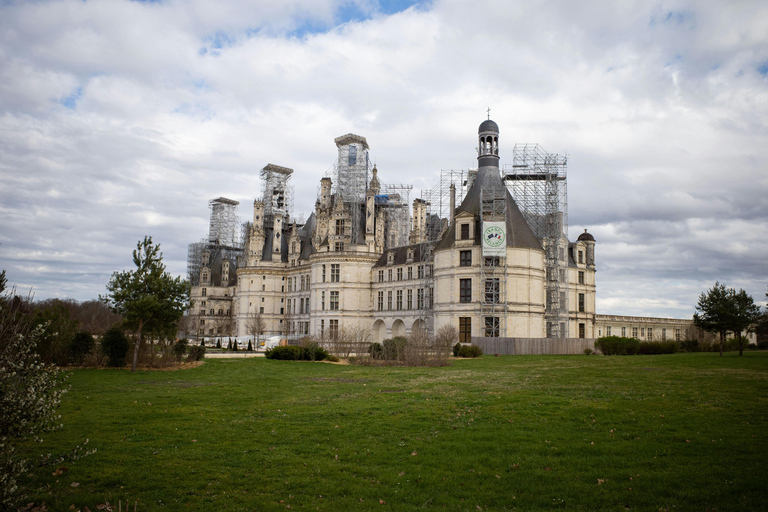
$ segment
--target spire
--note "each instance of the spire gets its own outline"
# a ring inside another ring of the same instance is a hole
[[[493,121],[489,119],[479,125],[478,134],[478,167],[499,167],[499,155],[498,151],[499,131],[498,125]]]

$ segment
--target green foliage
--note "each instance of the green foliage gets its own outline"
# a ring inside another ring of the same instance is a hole
[[[252,352],[253,350],[251,340],[248,341],[247,352]]]
[[[114,367],[124,367],[129,345],[128,339],[120,328],[115,326],[109,329],[102,338],[101,343],[102,352],[108,357],[108,365]]]
[[[369,355],[374,359],[381,359],[382,357],[383,348],[381,343],[376,342],[369,345],[368,350]]]
[[[728,288],[723,284],[716,282],[712,289],[701,293],[693,319],[696,326],[706,331],[720,334],[721,352],[725,347],[725,336],[728,331],[735,333],[739,341],[738,348],[741,354],[746,343],[741,342],[741,333],[746,332],[752,332],[761,318],[760,307],[754,303],[753,298],[741,288],[738,292],[732,288]]]
[[[113,311],[123,316],[126,327],[135,331],[137,340],[134,352],[132,370],[135,370],[142,333],[149,333],[152,337],[170,339],[174,336],[180,319],[190,306],[190,284],[179,277],[174,278],[165,270],[159,245],[154,245],[150,236],[137,243],[137,248],[133,252],[133,261],[137,268],[131,271],[115,272],[107,285],[108,295],[99,298],[111,307]]]
[[[180,361],[187,352],[188,344],[188,339],[184,338],[175,342],[172,347],[172,351],[177,360]]]
[[[589,348],[585,348],[583,352],[586,355],[593,355],[594,353],[594,351],[593,350]]]
[[[278,346],[271,349],[268,349],[265,353],[266,358],[270,359],[279,360],[299,360],[301,357],[301,351],[300,347],[296,346]]]
[[[194,345],[196,346],[191,346],[189,352],[187,356],[187,361],[198,361],[203,359],[205,355],[206,351],[206,347],[201,345],[200,346]]]
[[[53,299],[34,304],[33,324],[42,328],[41,335],[36,349],[44,361],[63,366],[69,364],[70,354],[70,347],[78,328],[78,322],[71,317],[69,303],[58,299]]]
[[[397,361],[402,361],[405,357],[405,350],[408,342],[407,338],[401,337],[397,337],[390,339],[384,339],[382,346],[382,357],[384,360]]]
[[[81,363],[84,357],[92,351],[95,345],[93,337],[90,333],[81,331],[75,334],[70,345],[70,355],[72,362]]]
[[[231,337],[228,342],[227,349],[228,350],[232,350],[232,342]]]
[[[639,353],[640,349],[640,341],[636,339],[616,336],[608,336],[596,339],[595,342],[595,349],[600,351],[604,355],[634,355]]]
[[[457,342],[453,347],[453,355],[454,357],[458,357],[461,346],[462,346],[460,342]]]
[[[340,359],[337,355],[333,354],[329,354],[326,358],[327,361],[334,362],[339,362],[340,360]]]
[[[216,348],[220,349],[222,348],[221,341],[219,338],[216,343]]]
[[[685,352],[701,352],[701,347],[698,340],[684,340],[680,342],[680,349]]]
[[[229,343],[232,349],[232,351],[238,351],[238,345],[239,345],[237,340],[232,341],[231,337]]]
[[[461,345],[458,352],[458,357],[469,358],[476,358],[482,356],[483,354],[482,348],[476,345]]]
[[[300,355],[298,359],[312,361],[320,361],[326,359],[329,354],[325,349],[319,346],[316,342],[305,340],[300,344]]]
[[[641,342],[639,353],[644,355],[659,354],[670,354],[677,353],[679,349],[678,343],[674,341],[653,341],[649,342]]]

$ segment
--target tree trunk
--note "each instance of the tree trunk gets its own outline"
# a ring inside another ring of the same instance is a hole
[[[741,335],[741,331],[740,330],[738,334],[739,354],[741,356],[743,356],[743,348],[744,340]]]
[[[137,332],[137,339],[135,344],[133,360],[132,364],[131,373],[134,373],[136,369],[138,359],[139,349],[141,341],[141,335],[143,324],[143,320],[139,320],[139,326]]]
[[[723,354],[724,343],[725,333],[721,331],[720,334],[720,351],[719,351],[721,358]]]

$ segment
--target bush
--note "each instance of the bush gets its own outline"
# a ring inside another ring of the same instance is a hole
[[[206,351],[206,346],[191,346],[189,352],[187,356],[187,361],[198,361],[202,360],[205,355]]]
[[[188,344],[188,340],[185,338],[175,342],[172,347],[172,351],[177,361],[181,361],[181,360],[187,351]]]
[[[454,357],[458,357],[459,352],[462,345],[460,344],[462,343],[457,342],[453,347],[453,355]]]
[[[86,355],[90,353],[93,349],[95,344],[94,343],[93,336],[87,332],[77,332],[73,338],[70,347],[70,354],[71,358],[74,362],[81,363]]]
[[[594,353],[592,349],[588,348],[585,348],[583,352],[584,352],[585,355],[592,355]]]
[[[294,346],[278,346],[271,349],[268,349],[265,353],[266,358],[270,359],[281,360],[296,360],[300,359],[301,355],[301,351],[300,347]]]
[[[376,342],[369,345],[368,349],[368,353],[370,354],[373,359],[381,359],[382,357],[383,348],[381,344]]]
[[[749,343],[747,347],[748,350],[752,350],[753,351],[758,349],[757,344],[753,343]]]
[[[405,349],[407,345],[407,339],[403,337],[394,337],[396,338],[384,340],[382,347],[382,358],[386,360],[394,360],[401,361],[405,356]]]
[[[299,359],[311,361],[321,361],[326,359],[329,355],[327,351],[315,342],[304,340],[299,347],[300,351]]]
[[[102,351],[108,358],[108,365],[114,367],[121,367],[125,365],[126,356],[128,352],[129,342],[122,330],[117,327],[111,327],[104,335],[101,342]]]
[[[762,341],[758,343],[757,344],[757,348],[760,350],[767,350],[768,348],[768,341]]]
[[[220,349],[222,348],[221,341],[222,340],[218,339],[216,344],[216,348]]]
[[[698,352],[702,351],[702,347],[699,344],[699,340],[685,340],[680,342],[680,350],[687,352]]]
[[[334,362],[338,362],[340,361],[339,357],[333,354],[329,354],[326,358],[327,361]]]
[[[230,338],[227,346],[227,350],[232,350],[232,341]]]
[[[249,339],[247,348],[246,350],[249,352],[252,352],[253,350],[251,341]]]
[[[482,356],[484,354],[480,346],[474,345],[462,345],[459,349],[458,353],[458,357],[470,358],[474,358]]]
[[[640,349],[640,341],[636,339],[616,336],[609,336],[607,337],[598,338],[595,342],[595,348],[605,355],[634,355],[639,353]]]
[[[239,349],[239,344],[237,340],[234,340],[234,343],[231,339],[230,342],[232,348],[232,351],[238,351]]]
[[[670,354],[678,352],[678,344],[674,341],[654,341],[652,342],[644,342],[640,343],[640,349],[639,353],[644,355],[657,354]]]

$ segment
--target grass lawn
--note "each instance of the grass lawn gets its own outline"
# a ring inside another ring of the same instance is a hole
[[[69,464],[61,476],[37,469],[31,501],[47,503],[49,510],[66,510],[124,499],[138,500],[138,510],[238,511],[243,510],[551,510],[765,510],[768,505],[768,450],[764,439],[768,428],[768,353],[747,352],[743,357],[707,353],[646,356],[509,356],[453,361],[448,368],[378,368],[262,359],[210,360],[198,368],[172,372],[130,372],[122,370],[75,370],[61,409],[63,429],[47,437],[42,452],[64,452],[87,438],[98,453]]]

